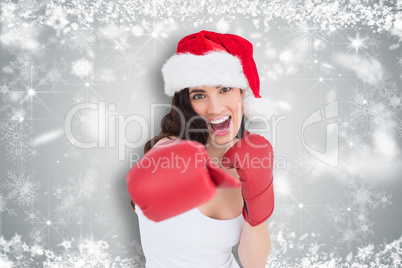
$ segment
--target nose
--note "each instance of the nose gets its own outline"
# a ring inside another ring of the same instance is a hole
[[[209,98],[207,113],[214,116],[214,115],[218,116],[219,115],[223,112],[225,108],[224,105],[220,99],[216,97],[213,97]]]

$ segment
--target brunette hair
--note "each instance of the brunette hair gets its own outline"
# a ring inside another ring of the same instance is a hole
[[[207,143],[208,135],[208,124],[193,110],[189,97],[189,88],[185,88],[175,93],[172,99],[172,109],[165,115],[161,121],[161,132],[156,136],[147,142],[144,147],[144,154],[150,150],[158,141],[166,137],[175,136],[179,137],[181,139],[186,139],[199,142],[204,145]],[[243,114],[239,131],[236,136],[237,140],[243,138],[244,126],[244,116]],[[182,133],[186,126],[192,131],[187,132],[185,137]],[[184,116],[184,122],[182,121]]]

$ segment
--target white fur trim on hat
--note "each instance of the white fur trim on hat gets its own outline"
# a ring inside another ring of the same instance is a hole
[[[174,93],[188,87],[205,86],[218,86],[237,87],[243,89],[249,88],[248,82],[243,72],[242,65],[240,59],[226,52],[220,51],[214,51],[201,55],[196,55],[188,53],[177,54],[168,59],[168,61],[163,65],[162,69],[165,85],[165,94],[172,97]]]
[[[262,116],[267,120],[271,120],[272,115],[274,115],[276,111],[275,105],[274,104],[270,99],[264,98],[256,98],[252,95],[246,95],[242,102],[243,103],[243,107],[244,113],[246,117],[252,120],[257,119],[262,119],[258,116]]]

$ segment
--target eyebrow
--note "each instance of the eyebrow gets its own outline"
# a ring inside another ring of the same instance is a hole
[[[206,91],[202,89],[196,89],[192,90],[189,94],[197,93],[197,92],[201,93],[205,93]],[[215,86],[215,90],[216,89],[222,88],[222,86]]]

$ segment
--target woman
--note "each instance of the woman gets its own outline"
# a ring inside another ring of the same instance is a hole
[[[239,267],[231,252],[232,247],[239,243],[239,257],[243,267],[265,267],[270,247],[270,242],[266,220],[271,216],[274,207],[273,184],[273,154],[271,144],[263,137],[244,130],[244,111],[250,119],[252,109],[259,106],[255,102],[259,97],[259,78],[252,55],[252,45],[246,40],[236,35],[202,31],[183,38],[178,44],[177,53],[167,61],[162,70],[165,82],[165,93],[172,97],[172,110],[162,119],[162,132],[146,143],[144,150],[144,157],[134,165],[127,176],[128,189],[132,199],[131,205],[138,214],[142,244],[146,258],[146,267]],[[168,165],[162,166],[166,159]]]

